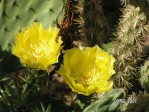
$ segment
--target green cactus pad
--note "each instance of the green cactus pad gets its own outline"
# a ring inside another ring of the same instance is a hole
[[[59,15],[61,12],[64,5],[63,0],[1,0],[0,3],[0,46],[3,52],[5,50],[9,51],[10,49],[11,43],[12,43],[16,33],[17,33],[22,29],[20,28],[25,27],[27,26],[33,22],[37,22],[37,21],[42,23],[44,27],[48,27],[49,25],[56,26],[56,20]],[[62,15],[59,19],[61,19]]]

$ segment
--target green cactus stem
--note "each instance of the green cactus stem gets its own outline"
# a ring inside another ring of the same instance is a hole
[[[114,89],[110,91],[104,94],[105,95],[98,100],[92,103],[83,110],[83,112],[115,112],[118,108],[119,107],[121,102],[120,102],[121,100],[120,99],[125,97],[125,93],[123,89]]]
[[[77,35],[84,41],[90,46],[95,46],[93,45],[97,44],[100,46],[102,45],[100,44],[108,38],[105,37],[109,34],[106,32],[109,32],[109,28],[103,12],[101,1],[102,0],[81,0],[76,7],[76,8],[75,12],[79,15],[78,18],[75,18],[74,23],[75,24],[77,24],[79,28],[80,35]],[[106,33],[107,35],[105,35]]]

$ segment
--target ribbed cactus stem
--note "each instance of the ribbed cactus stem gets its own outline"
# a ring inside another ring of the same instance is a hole
[[[107,33],[104,33],[109,31],[108,25],[104,16],[102,8],[101,0],[82,0],[84,1],[80,1],[77,7],[77,8],[76,12],[80,13],[80,14],[79,18],[75,20],[78,25],[79,23],[79,30],[81,35],[84,40],[86,40],[89,45],[92,46],[96,44],[98,44],[100,47],[102,42],[105,38],[106,40],[105,34]]]

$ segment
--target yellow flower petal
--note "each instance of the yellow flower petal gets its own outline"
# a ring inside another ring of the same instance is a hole
[[[17,34],[16,35],[16,39],[15,37],[14,43],[12,47],[12,53],[18,57],[20,58],[21,62],[27,65],[28,67],[33,68],[44,70],[47,70],[50,65],[58,62],[58,58],[60,54],[61,47],[62,41],[60,36],[57,43],[56,41],[55,41],[59,31],[59,29],[55,27],[50,27],[49,29],[45,29],[43,28],[41,23],[36,23],[36,22],[31,25],[25,28],[23,28],[21,32]]]
[[[74,48],[66,51],[66,52],[64,56],[64,63],[61,67],[57,72],[64,77],[65,82],[69,85],[72,90],[80,94],[87,95],[89,95],[95,93],[95,92],[98,93],[102,92],[107,91],[112,88],[113,83],[112,81],[108,81],[110,77],[114,74],[113,65],[113,64],[115,61],[115,59],[108,53],[104,51],[100,48],[97,46],[93,46],[95,47],[78,48]]]

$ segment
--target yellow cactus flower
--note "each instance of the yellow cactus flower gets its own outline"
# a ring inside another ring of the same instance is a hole
[[[111,55],[104,51],[96,45],[97,46],[92,47],[78,48],[74,48],[66,51],[66,52],[64,55],[64,63],[57,72],[58,73],[64,77],[64,81],[69,85],[72,90],[72,91],[76,92],[80,94],[87,95],[85,96],[95,93],[99,93],[107,91],[113,86],[113,82],[111,81],[109,81],[109,79],[115,72],[113,68],[113,63],[114,65],[115,60],[112,55]]]
[[[16,34],[15,41],[13,42],[15,42],[12,47],[12,54],[13,54],[18,57],[19,57],[21,62],[31,68],[39,69],[43,70],[47,70],[50,65],[55,63],[58,62],[58,57],[60,54],[61,47],[62,41],[60,36],[57,43],[56,41],[55,41],[59,31],[59,29],[55,27],[50,27],[46,29],[43,28],[41,23],[35,22],[28,27],[24,28],[20,33]]]

